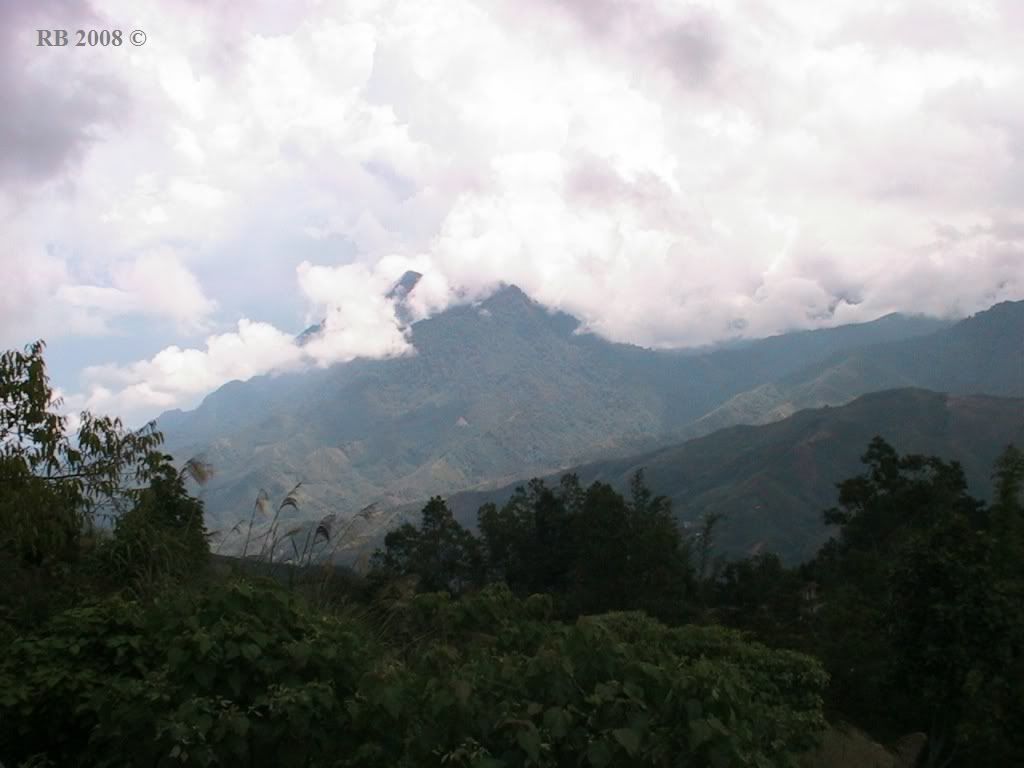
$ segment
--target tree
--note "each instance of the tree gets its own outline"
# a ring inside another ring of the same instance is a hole
[[[568,589],[570,572],[576,559],[571,524],[573,517],[573,505],[582,492],[575,476],[567,475],[557,490],[551,489],[540,479],[532,479],[526,488],[518,487],[511,499],[499,509],[493,504],[484,505],[478,512],[478,523],[486,555],[489,572],[494,579],[505,581],[517,594],[560,593]]]
[[[775,646],[793,646],[799,643],[798,631],[803,614],[801,582],[797,572],[785,568],[775,553],[761,553],[754,556],[726,564],[711,586],[713,596],[710,617],[726,625],[755,632],[759,639]]]
[[[171,455],[154,452],[148,457],[150,481],[137,495],[134,505],[115,519],[112,537],[101,550],[102,558],[112,574],[122,581],[130,580],[136,588],[148,589],[167,579],[187,579],[201,572],[208,559],[209,543],[204,521],[203,502],[188,493],[185,483],[187,477],[199,483],[205,482],[210,472],[208,467],[194,460],[186,463],[181,472],[174,468]]]
[[[163,439],[152,423],[137,432],[126,430],[120,420],[83,413],[74,439],[68,433],[67,418],[57,412],[61,404],[50,386],[43,357],[44,343],[40,340],[21,351],[8,351],[0,356],[0,551],[10,551],[25,562],[38,563],[48,560],[69,560],[77,555],[80,535],[99,513],[114,515],[130,507],[138,489],[147,483],[161,463],[151,459]]]
[[[1019,608],[1024,602],[1024,549],[1014,533],[1018,524],[1021,470],[1019,455],[1012,447],[997,462],[995,505],[990,509],[968,494],[960,466],[934,457],[898,455],[887,443],[876,437],[864,457],[868,472],[840,483],[840,507],[826,512],[826,520],[840,526],[839,537],[826,545],[808,570],[822,583],[824,603],[816,622],[817,647],[832,675],[831,703],[841,711],[886,736],[911,729],[928,732],[927,765],[1009,765],[1024,749],[1024,702],[1019,683],[1024,677],[1024,619]]]
[[[373,555],[373,566],[377,578],[414,575],[418,577],[420,590],[432,592],[441,591],[459,594],[482,580],[483,563],[477,540],[456,521],[443,498],[432,497],[423,510],[419,527],[407,523],[385,535],[384,549]]]
[[[1023,564],[1020,556],[1024,549],[1024,452],[1010,444],[997,460],[994,474],[995,486],[995,501],[992,508],[992,524],[993,534],[1000,543],[1001,555],[1005,566],[1011,567]]]
[[[930,727],[927,765],[1010,765],[1024,752],[1024,650],[1024,541],[1020,538],[1021,506],[1020,496],[1024,465],[1020,451],[1010,445],[996,462],[995,502],[980,526],[961,510],[947,509],[928,528],[911,539],[895,564],[889,621],[892,628],[897,672],[902,683],[913,688],[927,705]]]
[[[557,595],[562,612],[569,615],[621,609],[642,609],[667,620],[681,618],[694,581],[687,552],[667,498],[654,496],[644,482],[642,471],[631,479],[629,501],[607,484],[596,482],[584,490],[575,475],[564,475],[557,488],[550,488],[539,478],[518,489],[501,509],[492,504],[482,506],[477,517],[491,578],[503,581],[518,595],[541,593]]]

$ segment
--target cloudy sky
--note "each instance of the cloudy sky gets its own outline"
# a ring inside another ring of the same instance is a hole
[[[410,267],[427,275],[412,295],[418,317],[483,296],[503,280],[581,318],[594,333],[649,346],[688,345],[870,319],[891,311],[963,315],[1024,294],[1024,5],[1020,0],[706,0],[302,0],[298,2],[167,0],[6,0],[0,7],[0,207],[5,237],[0,256],[0,345],[6,348],[44,337],[54,378],[69,405],[118,414],[135,424],[170,407],[188,407],[226,380],[352,358],[410,352],[384,292]],[[38,48],[38,28],[100,29],[144,30],[145,46]],[[328,322],[322,343],[298,349],[293,335],[321,316]]]

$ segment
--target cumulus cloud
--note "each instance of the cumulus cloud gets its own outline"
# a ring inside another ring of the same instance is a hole
[[[668,347],[870,319],[891,311],[963,314],[1024,293],[1024,67],[1015,33],[1024,19],[1017,0],[878,2],[872,0],[712,2],[708,0],[361,0],[357,2],[81,3],[49,1],[6,5],[5,112],[0,131],[18,151],[0,157],[0,214],[10,241],[0,265],[20,286],[0,308],[0,338],[9,344],[35,335],[125,333],[137,317],[159,317],[185,333],[212,333],[205,347],[165,350],[167,360],[193,360],[179,370],[149,361],[113,361],[129,379],[85,378],[113,409],[124,403],[178,404],[224,380],[292,366],[411,352],[384,293],[406,268],[425,274],[407,304],[415,318],[482,296],[501,282],[515,282],[542,302],[578,315],[588,328],[617,340]],[[151,40],[144,48],[113,51],[47,51],[30,47],[32,26],[78,24],[142,27]],[[325,333],[299,351],[241,330],[237,318],[289,339],[304,321],[325,319]],[[254,363],[244,367],[231,351],[251,346]]]
[[[337,267],[316,266],[304,261],[297,269],[300,288],[314,306],[323,307],[325,312],[321,330],[304,347],[305,352],[320,366],[325,367],[334,363],[348,361],[358,357],[385,357],[401,355],[412,350],[396,315],[394,302],[384,297],[392,281],[385,273],[373,272],[362,263]]]
[[[115,264],[111,270],[111,285],[96,285],[66,282],[58,286],[54,298],[59,303],[91,315],[98,324],[106,325],[109,318],[136,314],[170,318],[187,330],[202,328],[215,305],[205,294],[196,278],[173,254],[157,252],[143,255],[131,261]]]
[[[292,371],[308,366],[324,367],[359,357],[392,357],[414,352],[396,315],[395,301],[384,298],[389,285],[387,276],[359,264],[337,267],[314,266],[304,261],[297,269],[298,286],[322,320],[312,337],[302,340],[267,323],[243,319],[238,322],[236,330],[209,336],[203,348],[165,347],[150,359],[123,365],[110,364],[86,367],[82,375],[87,391],[65,397],[65,406],[72,410],[84,408],[100,412],[115,411],[133,423],[139,423],[165,409],[194,403],[196,398],[232,380],[246,380],[254,376]]]
[[[258,374],[289,369],[299,364],[302,355],[292,337],[265,323],[240,320],[236,331],[209,336],[203,349],[184,349],[174,346],[163,349],[151,359],[124,366],[104,365],[87,367],[82,375],[89,385],[89,393],[64,402],[70,407],[82,407],[101,412],[113,410],[129,416],[143,413],[151,415],[154,408],[164,410],[234,379],[246,379]]]

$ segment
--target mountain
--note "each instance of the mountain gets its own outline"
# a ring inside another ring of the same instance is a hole
[[[949,329],[949,323],[920,317],[888,316],[872,323],[790,334],[713,351],[657,351],[608,341],[581,331],[576,318],[543,308],[514,286],[506,286],[481,303],[457,306],[408,327],[417,354],[384,360],[357,360],[328,368],[228,383],[207,397],[194,412],[169,411],[158,419],[169,452],[181,458],[203,454],[217,474],[204,492],[212,528],[227,527],[248,516],[260,487],[277,499],[302,480],[305,514],[312,518],[334,511],[344,517],[372,502],[395,504],[490,483],[495,484],[601,458],[630,455],[691,435],[695,422],[731,399],[863,347],[926,338]],[[397,308],[415,290],[418,275],[409,272],[392,291]]]
[[[830,535],[820,513],[837,502],[836,483],[863,471],[860,459],[872,437],[880,434],[900,452],[934,455],[963,464],[972,493],[983,498],[990,497],[992,464],[1008,443],[1024,446],[1024,399],[977,395],[957,396],[916,389],[898,389],[865,395],[842,407],[804,410],[770,425],[730,427],[707,436],[629,458],[593,463],[571,469],[585,485],[599,479],[626,491],[631,475],[643,468],[648,486],[656,493],[670,497],[677,516],[686,525],[711,512],[725,515],[714,533],[720,550],[732,555],[764,550],[777,552],[789,562],[810,558]],[[449,504],[462,523],[475,526],[476,511],[486,502],[504,503],[519,483],[492,490],[460,493],[449,497]]]
[[[826,359],[737,395],[698,420],[691,428],[691,434],[706,434],[733,424],[766,424],[805,408],[843,404],[866,392],[895,387],[918,387],[960,394],[983,393],[1008,396],[1024,396],[1024,302],[1004,302],[933,334],[859,347],[830,355]]]

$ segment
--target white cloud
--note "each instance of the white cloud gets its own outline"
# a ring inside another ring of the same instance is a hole
[[[30,51],[15,46],[35,16],[12,14],[4,65],[22,86],[10,96],[26,126],[49,124],[52,130],[20,145],[33,162],[0,157],[0,214],[10,241],[0,266],[20,287],[0,309],[0,337],[11,344],[39,334],[126,332],[138,315],[212,329],[246,347],[279,349],[246,368],[224,347],[176,351],[167,358],[193,360],[175,373],[153,361],[118,366],[133,373],[104,396],[157,405],[201,392],[227,377],[291,364],[282,349],[231,330],[240,315],[259,321],[270,302],[288,307],[273,316],[327,318],[327,333],[301,353],[311,363],[408,352],[408,343],[382,293],[407,268],[426,275],[409,301],[416,318],[480,295],[506,280],[614,339],[657,345],[689,344],[867,319],[892,310],[965,313],[1024,293],[1024,194],[1024,64],[1016,38],[1023,13],[1017,0],[887,2],[795,0],[786,3],[647,0],[409,0],[345,2],[174,4],[117,0],[92,9],[97,24],[130,22],[150,35],[144,48],[106,52]],[[39,105],[76,103],[54,115]],[[281,284],[299,265],[298,284]]]
[[[106,327],[111,318],[129,315],[140,315],[171,319],[181,328],[187,330],[201,329],[216,305],[204,293],[195,276],[170,252],[154,252],[126,262],[114,264],[110,271],[110,286],[65,282],[56,288],[54,298],[58,304],[80,311],[97,323],[99,327]]]
[[[411,347],[396,317],[394,303],[384,297],[393,280],[387,274],[371,272],[363,263],[336,267],[314,266],[304,261],[297,269],[300,288],[313,305],[324,310],[323,331],[304,347],[304,352],[322,367],[360,357],[388,357],[409,353]]]
[[[232,380],[246,380],[254,376],[287,371],[310,365],[325,366],[359,357],[391,357],[413,352],[397,319],[394,302],[384,297],[390,285],[386,275],[375,273],[362,264],[334,267],[314,266],[305,261],[296,269],[300,288],[323,321],[321,331],[305,344],[298,344],[295,336],[264,322],[240,320],[235,331],[208,336],[203,349],[168,346],[149,359],[125,365],[102,365],[87,367],[82,373],[88,391],[65,398],[66,408],[118,413],[133,423],[144,421],[166,409],[194,403],[196,398]]]
[[[85,368],[82,377],[87,385],[85,392],[65,397],[65,410],[72,411],[86,409],[101,413],[117,413],[130,425],[137,426],[167,409],[194,404],[198,397],[232,380],[249,378],[257,374],[288,370],[298,364],[301,356],[291,337],[266,324],[241,320],[236,331],[208,337],[204,349],[184,349],[174,346],[163,349],[150,359],[124,366],[107,365]]]

